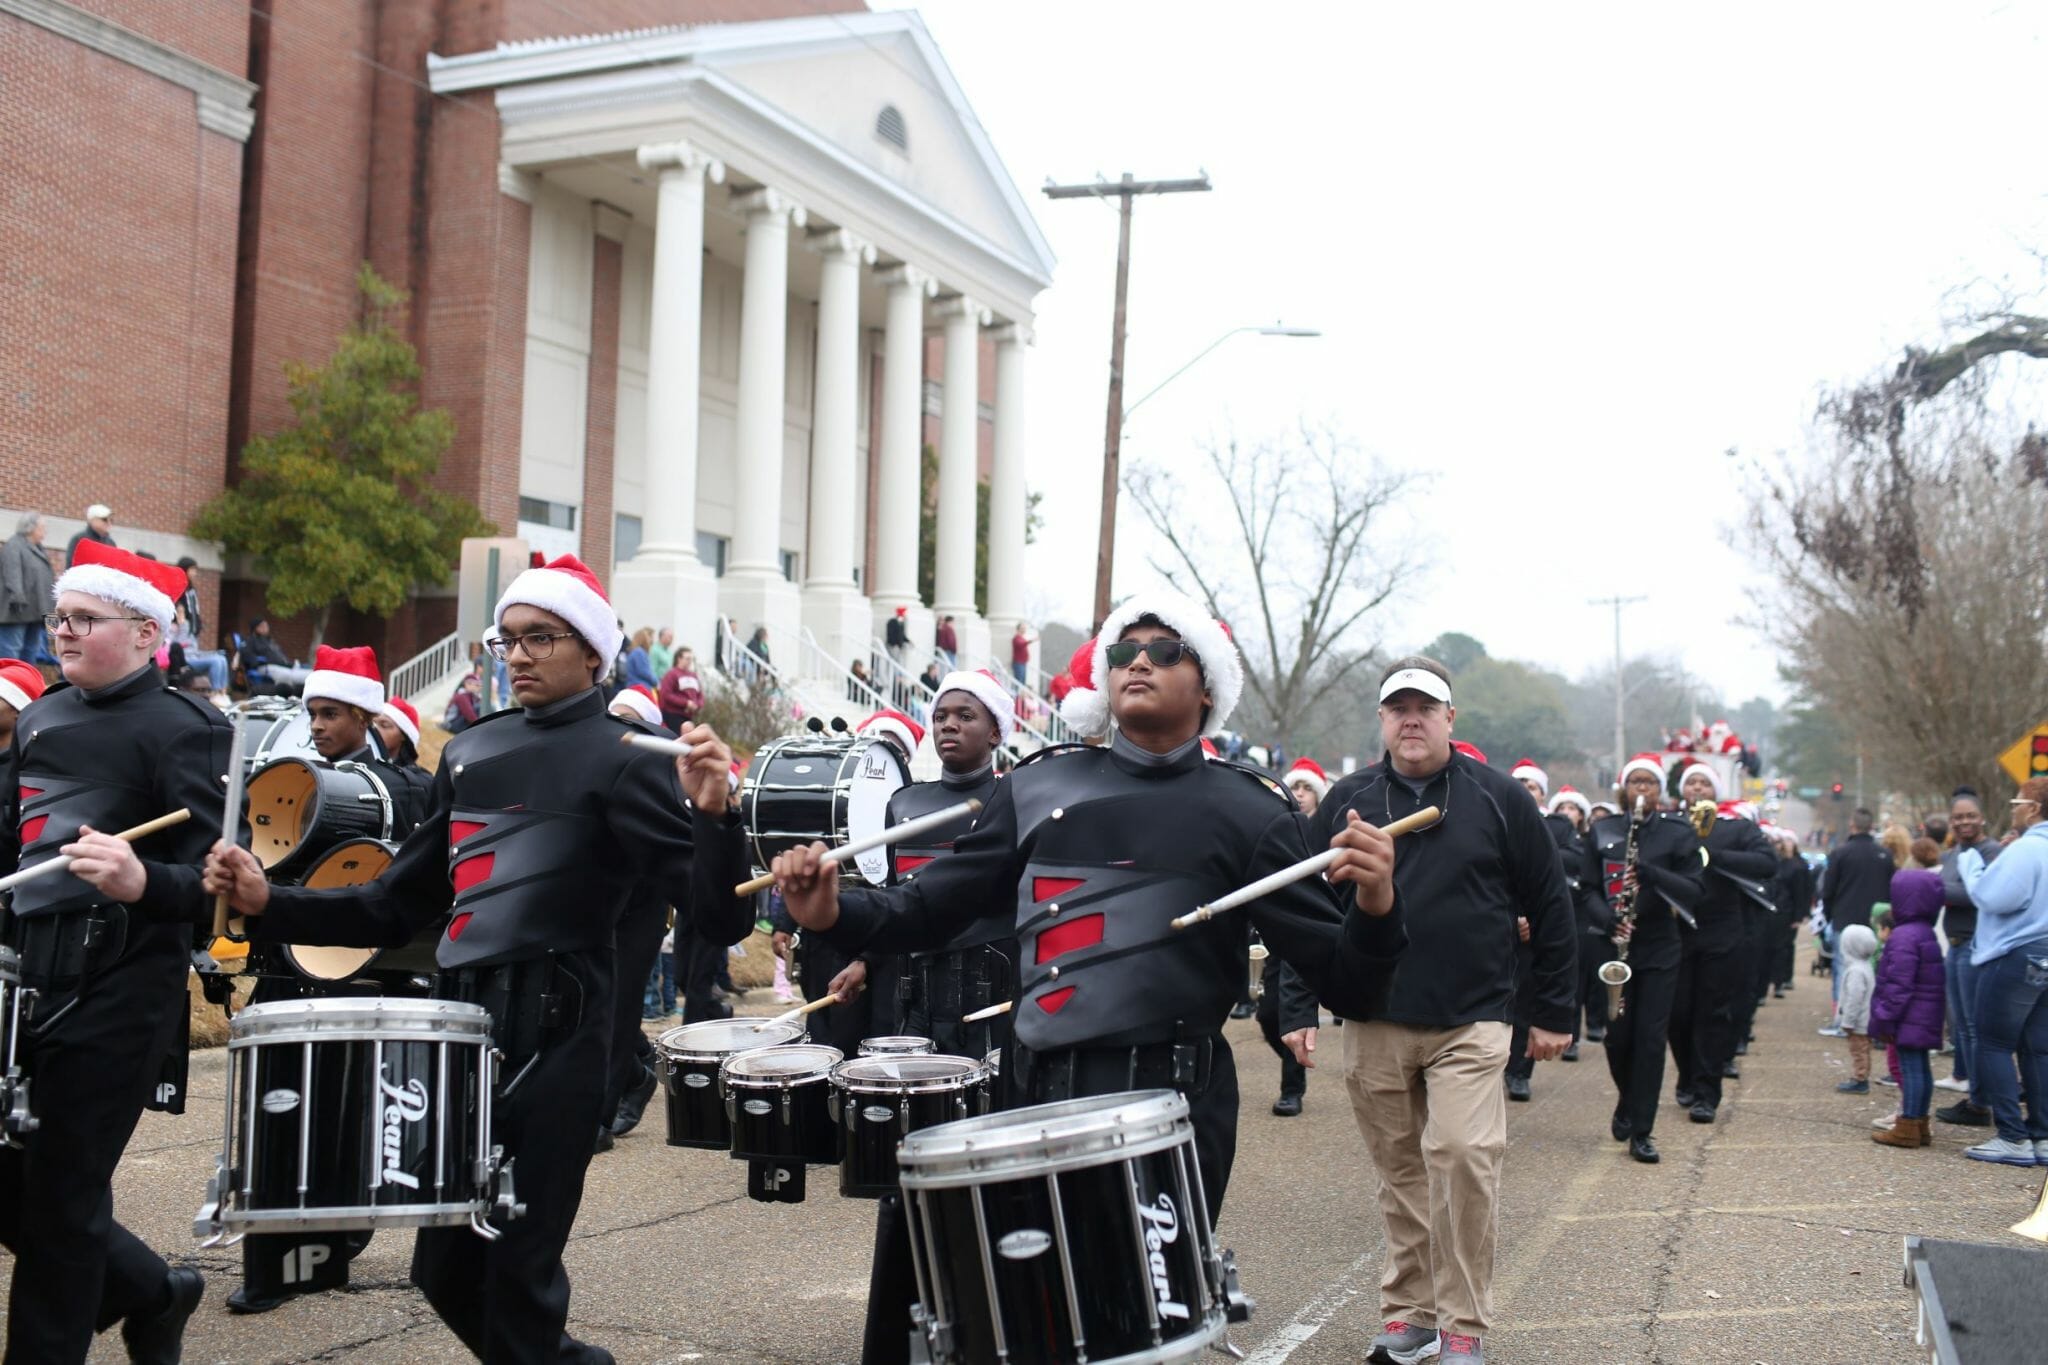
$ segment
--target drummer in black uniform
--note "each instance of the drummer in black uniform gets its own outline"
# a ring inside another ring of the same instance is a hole
[[[516,1192],[525,1213],[502,1221],[494,1242],[457,1227],[419,1232],[412,1277],[464,1345],[487,1362],[610,1361],[610,1353],[565,1336],[570,1284],[560,1258],[576,1213],[603,1101],[615,988],[638,991],[641,982],[614,983],[614,933],[636,885],[657,882],[700,930],[728,944],[752,928],[752,906],[731,893],[747,873],[743,831],[729,800],[729,750],[707,726],[685,733],[691,755],[674,761],[620,743],[631,728],[606,712],[598,682],[622,643],[616,617],[590,570],[568,555],[520,574],[497,605],[492,652],[507,659],[517,709],[496,714],[451,740],[436,773],[428,815],[381,878],[364,886],[317,891],[270,887],[247,851],[217,845],[207,862],[208,889],[227,892],[259,937],[352,946],[395,946],[452,909],[438,952],[442,995],[486,1007],[503,1060],[492,1137],[516,1163]]]
[[[1679,813],[1663,811],[1664,769],[1660,755],[1645,752],[1632,758],[1622,769],[1621,803],[1632,812],[1639,800],[1645,817],[1635,828],[1636,868],[1632,883],[1625,873],[1631,815],[1613,815],[1595,822],[1587,836],[1601,867],[1602,883],[1611,906],[1625,890],[1633,892],[1635,918],[1626,961],[1633,974],[1623,990],[1621,1017],[1609,1021],[1604,1042],[1609,1068],[1619,1094],[1610,1129],[1615,1140],[1627,1142],[1632,1158],[1651,1164],[1661,1159],[1652,1139],[1681,955],[1680,912],[1690,913],[1703,892],[1700,844],[1692,825]]]
[[[374,649],[368,646],[339,648],[322,645],[316,648],[313,670],[302,691],[314,749],[328,763],[354,762],[370,766],[393,800],[389,838],[401,842],[425,814],[426,788],[404,775],[403,766],[388,757],[372,725],[386,705],[384,684]]]
[[[400,780],[417,789],[418,810],[424,812],[427,791],[431,787],[432,776],[419,762],[420,729],[417,711],[407,699],[392,696],[371,719],[373,736],[383,756],[399,774]]]
[[[132,1360],[175,1362],[184,1326],[204,1291],[198,1271],[173,1269],[113,1219],[112,1174],[144,1107],[173,1098],[163,1085],[182,1086],[193,927],[208,915],[198,865],[216,834],[231,733],[226,717],[202,699],[169,689],[153,661],[187,581],[183,570],[87,539],[55,586],[55,614],[45,618],[65,680],[22,711],[10,751],[16,779],[7,785],[6,868],[29,867],[63,854],[74,858],[70,870],[16,887],[6,925],[30,998],[18,1044],[37,1127],[0,1150],[0,1237],[15,1257],[6,1326],[9,1361],[83,1362],[95,1333],[119,1321]],[[112,834],[184,807],[188,821],[128,845]]]

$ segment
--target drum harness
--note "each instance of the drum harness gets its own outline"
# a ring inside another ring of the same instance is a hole
[[[482,1006],[492,1018],[493,1042],[514,1074],[497,1088],[500,1096],[509,1096],[529,1074],[547,1048],[567,1037],[582,1020],[586,999],[584,983],[553,953],[505,963],[440,972],[437,998]]]
[[[1173,1040],[1125,1046],[1093,1046],[1034,1052],[1012,1037],[1008,1054],[1017,1076],[1018,1094],[1029,1096],[1032,1103],[1055,1101],[1118,1090],[1174,1089],[1190,1096],[1202,1094],[1212,1081],[1217,1034],[1191,1033],[1177,1020]]]

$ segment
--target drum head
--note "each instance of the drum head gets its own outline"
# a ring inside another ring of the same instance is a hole
[[[807,842],[820,841],[836,846],[878,834],[885,828],[889,798],[909,780],[905,763],[892,744],[871,735],[851,738],[808,734],[782,738],[758,752],[741,802],[757,865],[766,868],[778,853]],[[871,885],[886,885],[891,864],[888,848],[882,846],[857,857],[854,866]]]
[[[694,1023],[667,1030],[658,1037],[657,1048],[663,1055],[679,1059],[692,1058],[711,1060],[754,1049],[782,1046],[802,1041],[807,1031],[801,1022],[770,1023],[759,1019],[733,1018]]]
[[[483,1007],[463,1002],[342,996],[338,997],[276,1001],[248,1006],[239,1011],[230,1025],[231,1046],[248,1046],[251,1042],[316,1041],[324,1037],[355,1038],[415,1039],[481,1042],[490,1038],[491,1017]]]
[[[914,1132],[905,1138],[899,1153],[904,1187],[940,1187],[979,1182],[998,1176],[1042,1175],[1139,1156],[1193,1140],[1186,1099],[1170,1089],[1119,1093],[1056,1102],[956,1121]]]
[[[847,786],[844,839],[850,843],[878,835],[886,829],[888,800],[909,780],[906,766],[894,745],[877,737],[865,736],[855,739],[848,761],[842,768],[841,779]],[[885,845],[859,855],[853,862],[865,880],[876,887],[888,883],[892,865],[891,850]]]
[[[350,840],[327,852],[309,871],[302,884],[309,888],[354,887],[371,881],[390,865],[395,855],[395,846],[372,840]],[[353,979],[379,957],[380,949],[307,945],[286,945],[282,952],[290,964],[303,975],[316,980],[338,981]]]
[[[295,757],[276,760],[256,772],[247,783],[248,817],[251,828],[251,851],[265,869],[276,867],[300,850],[308,827],[318,809],[319,775],[313,764],[316,760]]]
[[[721,1066],[722,1074],[733,1083],[763,1085],[798,1082],[825,1078],[844,1057],[838,1050],[825,1045],[805,1043],[766,1047],[738,1053],[728,1057]]]
[[[984,1067],[968,1058],[934,1054],[921,1056],[867,1056],[841,1062],[832,1072],[832,1083],[851,1090],[904,1093],[963,1089],[982,1078]]]
[[[863,1057],[874,1056],[931,1054],[937,1051],[933,1040],[911,1035],[895,1035],[862,1039],[859,1045],[859,1055]]]
[[[286,709],[264,713],[253,713],[245,723],[245,755],[257,768],[287,757],[315,760],[318,755],[312,740],[310,715],[301,704],[294,702]]]

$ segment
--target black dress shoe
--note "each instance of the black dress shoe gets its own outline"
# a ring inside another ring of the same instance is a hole
[[[1621,1114],[1617,1113],[1611,1117],[1610,1132],[1615,1141],[1627,1142],[1631,1134],[1631,1126],[1629,1120]]]
[[[1580,1058],[1578,1042],[1575,1038],[1560,1055],[1559,1060],[1566,1062],[1577,1062]]]
[[[1720,1074],[1725,1079],[1741,1079],[1739,1070],[1732,1061],[1722,1065]]]
[[[1303,1102],[1301,1095],[1283,1094],[1272,1104],[1272,1112],[1275,1116],[1286,1117],[1298,1116],[1302,1112]]]
[[[1776,999],[1784,998],[1787,988],[1781,985],[1777,985],[1772,987],[1772,997]]]
[[[166,1306],[154,1314],[140,1318],[132,1317],[123,1322],[122,1335],[130,1360],[140,1365],[177,1365],[181,1358],[183,1330],[204,1295],[204,1280],[198,1271],[186,1268],[173,1268],[168,1273],[166,1282],[169,1298]]]
[[[1681,1087],[1675,1090],[1674,1097],[1675,1101],[1679,1107],[1690,1109],[1695,1102],[1696,1097],[1693,1091],[1687,1087]]]
[[[1714,1122],[1716,1117],[1716,1107],[1704,1101],[1700,1101],[1689,1107],[1689,1117],[1693,1123],[1709,1124]]]
[[[1256,1005],[1249,1002],[1241,1002],[1233,1008],[1230,1014],[1231,1019],[1245,1019],[1252,1018],[1256,1012]]]
[[[601,1123],[598,1127],[593,1150],[594,1153],[605,1153],[613,1149],[615,1141],[612,1133],[609,1127]]]
[[[1934,1111],[1934,1118],[1946,1124],[1970,1127],[1987,1127],[1991,1125],[1991,1116],[1989,1110],[1972,1105],[1966,1099]]]
[[[610,1127],[611,1136],[623,1137],[634,1129],[641,1120],[659,1082],[652,1068],[643,1065],[643,1076],[621,1099]]]
[[[1646,1164],[1657,1164],[1661,1158],[1651,1138],[1647,1135],[1634,1137],[1629,1140],[1629,1154],[1634,1160]]]
[[[1527,1077],[1516,1075],[1508,1075],[1505,1080],[1506,1095],[1511,1101],[1526,1102],[1531,1098],[1530,1081]]]
[[[1739,1057],[1747,1055],[1749,1050],[1749,1043],[1745,1041],[1737,1045],[1734,1055]]]
[[[1592,1043],[1603,1043],[1606,1035],[1606,1029],[1588,1027],[1585,1036],[1585,1041]]]

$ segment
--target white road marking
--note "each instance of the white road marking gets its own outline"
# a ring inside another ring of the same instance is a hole
[[[1317,1297],[1304,1306],[1293,1318],[1247,1356],[1244,1365],[1281,1365],[1296,1349],[1310,1341],[1333,1316],[1367,1287],[1358,1280],[1377,1264],[1383,1254],[1378,1247],[1361,1255]]]

